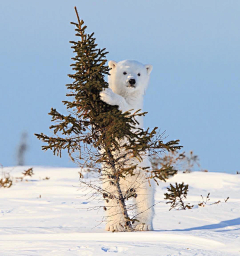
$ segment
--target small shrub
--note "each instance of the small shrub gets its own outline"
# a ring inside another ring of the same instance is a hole
[[[30,176],[30,178],[33,174],[34,176],[33,169],[34,168],[29,168],[29,169],[23,172],[22,174],[25,176]]]
[[[22,172],[23,176],[17,177],[10,177],[10,175],[5,173],[5,172],[2,171],[2,178],[0,178],[0,189],[1,187],[6,188],[10,188],[13,184],[13,182],[23,181],[25,177],[30,176],[31,178],[33,174],[34,176],[33,169],[34,168],[30,168],[26,170],[27,171]],[[27,181],[26,179],[25,181]],[[47,180],[47,177],[46,178]]]
[[[178,210],[192,209],[193,205],[185,204],[184,199],[186,199],[188,191],[188,187],[187,183],[186,186],[183,181],[181,184],[175,183],[175,186],[171,184],[170,183],[170,187],[167,188],[168,192],[168,193],[163,194],[165,195],[165,200],[168,200],[167,204],[171,204],[169,211],[173,209],[174,208]]]
[[[4,177],[0,179],[0,187],[6,188],[10,188],[11,187],[13,183],[11,178],[8,176],[9,177]]]

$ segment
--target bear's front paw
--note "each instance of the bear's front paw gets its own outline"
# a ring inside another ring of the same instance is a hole
[[[152,225],[153,224],[142,223],[141,224],[137,224],[135,228],[134,227],[135,231],[149,231],[153,230]]]
[[[101,100],[110,105],[117,105],[115,94],[110,88],[105,88],[104,90],[100,92],[100,96]]]

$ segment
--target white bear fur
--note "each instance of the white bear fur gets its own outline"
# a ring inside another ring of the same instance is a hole
[[[100,93],[101,99],[105,102],[111,105],[117,105],[122,112],[125,112],[132,109],[134,111],[141,109],[143,109],[143,97],[147,88],[152,67],[151,65],[144,65],[136,61],[128,60],[117,62],[109,60],[110,74],[108,78],[109,84],[109,88],[107,88]],[[149,183],[142,169],[137,168],[134,176],[130,176],[125,179],[121,179],[120,184],[123,191],[125,191],[130,188],[135,188],[137,196],[134,200],[136,205],[136,218],[140,221],[135,224],[135,230],[153,230],[152,222],[154,213],[153,209],[154,201],[154,184],[149,185]],[[110,202],[106,204],[107,208],[107,221],[106,230],[111,231],[123,231],[124,229],[122,224],[124,220],[116,200],[110,200]],[[150,166],[150,162],[148,156],[144,154],[143,161],[140,162],[136,159],[131,159],[131,164],[136,163],[141,167],[145,167]],[[114,193],[114,186],[109,186],[109,183],[106,179],[103,183],[103,189],[112,193]],[[136,117],[139,123],[136,127],[143,128],[143,117]]]

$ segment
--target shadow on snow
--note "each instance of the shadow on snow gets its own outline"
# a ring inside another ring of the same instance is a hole
[[[236,218],[236,219],[229,220],[218,222],[220,223],[207,225],[196,227],[184,229],[180,229],[168,230],[166,231],[187,231],[202,230],[206,230],[219,229],[229,227],[236,226],[240,225],[240,218]],[[222,232],[238,230],[240,229],[240,227],[236,227],[228,230],[216,230],[216,232]],[[157,231],[161,231],[159,230],[154,230]]]

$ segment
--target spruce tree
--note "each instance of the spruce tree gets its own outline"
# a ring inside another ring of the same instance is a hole
[[[103,89],[108,87],[108,83],[104,79],[109,73],[106,56],[108,52],[104,49],[97,48],[96,40],[93,33],[87,35],[83,20],[80,20],[77,13],[78,23],[71,22],[75,27],[77,40],[70,42],[75,55],[72,59],[75,62],[71,65],[74,73],[69,75],[73,82],[66,85],[69,93],[67,93],[68,101],[62,101],[70,114],[64,115],[52,108],[49,114],[52,118],[53,125],[49,127],[55,133],[52,137],[42,134],[36,134],[37,138],[46,143],[42,148],[44,150],[52,150],[54,155],[61,156],[62,150],[66,150],[73,161],[77,162],[82,167],[87,167],[99,172],[101,177],[106,176],[112,186],[114,186],[116,191],[114,195],[101,191],[104,197],[108,200],[115,199],[120,206],[122,214],[125,219],[125,225],[124,227],[126,231],[133,230],[132,225],[132,221],[129,216],[126,206],[127,192],[121,190],[120,183],[121,179],[133,174],[138,165],[128,164],[126,159],[134,157],[141,161],[142,155],[149,151],[153,152],[154,154],[163,150],[173,151],[180,148],[178,140],[165,143],[155,135],[157,128],[151,130],[136,129],[136,116],[146,114],[138,111],[134,113],[127,112],[123,113],[119,111],[117,106],[111,106],[100,100],[99,94]],[[145,170],[149,178],[159,179],[159,175],[155,173],[147,166]],[[123,153],[118,155],[120,148]]]

